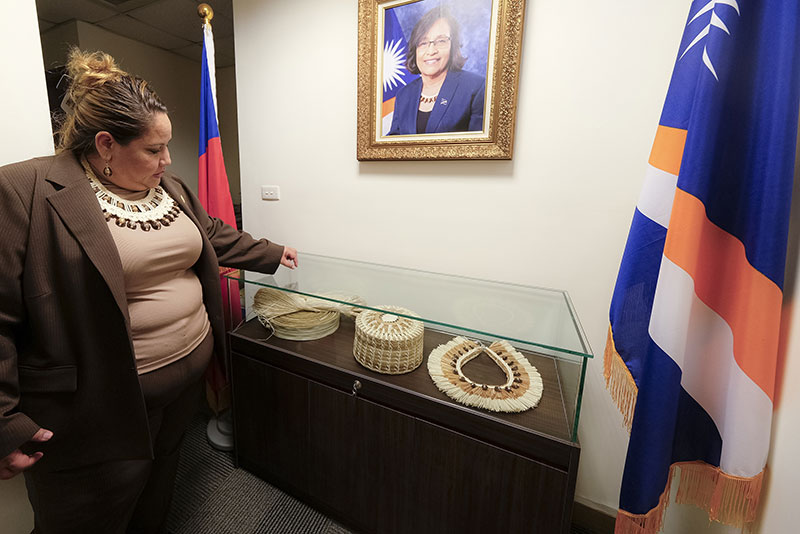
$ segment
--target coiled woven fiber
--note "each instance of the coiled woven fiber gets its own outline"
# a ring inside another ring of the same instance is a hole
[[[357,306],[367,304],[359,297],[344,297],[332,294],[325,294],[320,296],[349,302],[353,305],[348,305],[271,288],[261,288],[255,293],[253,309],[264,326],[273,331],[275,336],[282,339],[304,341],[322,338],[336,331],[339,326],[341,313],[351,316],[355,315],[361,310]]]

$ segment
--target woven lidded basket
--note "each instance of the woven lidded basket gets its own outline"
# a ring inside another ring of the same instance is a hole
[[[422,322],[399,316],[395,314],[418,316],[412,312],[398,306],[379,306],[380,311],[364,310],[357,316],[353,352],[356,360],[362,365],[376,372],[387,374],[400,374],[412,371],[421,364],[423,357],[423,344],[424,328]]]

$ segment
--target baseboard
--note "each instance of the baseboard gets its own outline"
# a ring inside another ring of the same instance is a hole
[[[576,501],[573,507],[572,522],[573,530],[581,534],[614,534],[615,516],[605,512]]]

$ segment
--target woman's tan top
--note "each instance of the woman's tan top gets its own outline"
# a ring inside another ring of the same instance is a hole
[[[188,354],[201,343],[210,330],[210,325],[203,301],[201,284],[192,267],[201,255],[202,241],[199,230],[182,211],[174,222],[157,230],[146,231],[117,226],[112,217],[108,225],[118,250],[123,269],[136,363],[139,374],[146,373],[167,365]],[[143,198],[147,193],[127,191],[101,178],[104,185],[112,192],[127,200]]]

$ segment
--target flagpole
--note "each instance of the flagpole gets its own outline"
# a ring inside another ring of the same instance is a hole
[[[211,445],[219,450],[228,451],[233,449],[233,440],[232,415],[229,408],[221,413],[213,415],[209,421],[207,427],[207,436]],[[210,22],[213,18],[214,14],[212,7],[206,3],[202,3],[198,5],[197,11],[198,15],[203,19],[203,29],[211,26]]]

